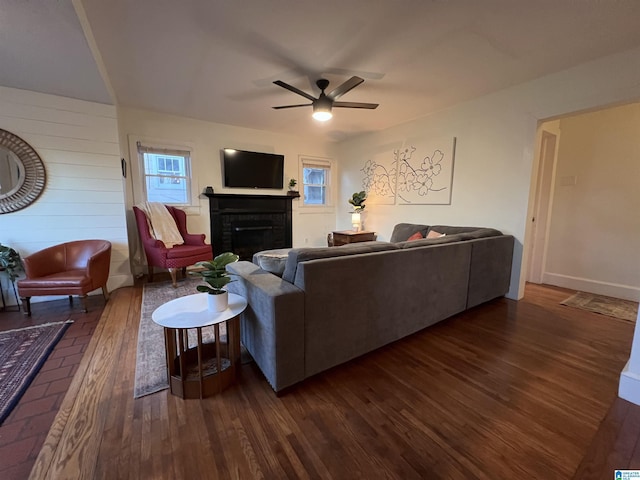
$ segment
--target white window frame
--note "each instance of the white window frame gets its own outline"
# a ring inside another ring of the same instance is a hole
[[[136,204],[147,200],[146,183],[147,177],[144,162],[144,157],[139,150],[138,145],[154,153],[172,155],[176,155],[187,154],[185,165],[186,172],[184,177],[187,183],[187,188],[188,203],[166,203],[182,208],[189,214],[196,213],[199,211],[200,203],[195,179],[194,166],[194,149],[191,144],[183,143],[169,143],[165,140],[149,138],[129,136],[129,146],[130,158],[134,160],[131,162],[132,178],[133,182],[134,204]]]
[[[334,166],[334,162],[330,159],[305,155],[299,155],[299,188],[301,197],[300,206],[301,209],[308,209],[308,211],[333,211],[335,203],[334,192],[335,177],[336,175]],[[319,167],[327,170],[325,189],[325,204],[309,204],[305,202],[304,191],[305,186],[303,173],[305,168]]]

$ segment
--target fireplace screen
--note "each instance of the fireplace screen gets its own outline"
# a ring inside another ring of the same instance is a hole
[[[232,251],[238,255],[241,260],[246,260],[251,261],[253,254],[260,251],[274,248],[273,233],[274,228],[271,222],[263,220],[256,220],[254,221],[246,221],[234,222],[231,227],[232,235]]]

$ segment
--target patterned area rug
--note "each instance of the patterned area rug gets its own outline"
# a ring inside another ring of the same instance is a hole
[[[197,293],[195,287],[201,282],[196,278],[187,278],[178,282],[177,288],[172,287],[171,281],[148,283],[144,284],[137,348],[136,368],[134,392],[134,399],[168,388],[168,382],[164,341],[164,329],[153,322],[151,317],[154,310],[163,304],[173,299],[192,294]]]
[[[56,322],[0,332],[0,425],[4,421],[18,402],[45,361],[72,321]]]
[[[201,278],[185,278],[178,282],[178,287],[174,289],[170,281],[144,284],[141,313],[138,337],[134,394],[134,399],[169,388],[167,373],[164,337],[164,328],[152,322],[152,312],[164,303],[180,297],[197,293],[196,286],[202,283]],[[207,343],[213,340],[212,329],[203,329],[203,341]],[[196,330],[189,330],[190,345],[196,345]],[[223,325],[220,332],[224,332]]]
[[[629,321],[635,321],[638,314],[638,302],[626,300],[584,292],[578,292],[560,303],[561,304],[586,310],[608,316]]]

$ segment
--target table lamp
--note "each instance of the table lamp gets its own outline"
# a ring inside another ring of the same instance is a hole
[[[355,212],[351,214],[352,227],[354,231],[359,232],[361,229],[361,215],[359,212]]]

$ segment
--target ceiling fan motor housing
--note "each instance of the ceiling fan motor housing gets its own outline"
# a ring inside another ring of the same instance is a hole
[[[321,109],[326,109],[330,111],[332,106],[334,102],[330,97],[326,96],[323,91],[323,93],[321,93],[320,97],[313,102],[314,110]]]
[[[324,94],[324,90],[328,87],[329,83],[330,82],[326,79],[318,79],[316,82],[316,84]]]

